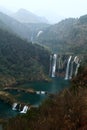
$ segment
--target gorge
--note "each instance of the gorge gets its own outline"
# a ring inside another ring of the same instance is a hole
[[[52,127],[53,130],[62,128],[62,121],[64,127],[67,126],[66,130],[74,130],[69,127],[77,127],[84,123],[84,116],[86,112],[85,106],[87,100],[86,99],[87,92],[86,88],[87,84],[87,53],[86,55],[87,49],[87,40],[86,36],[87,32],[87,16],[83,16],[77,19],[66,19],[54,25],[43,24],[25,23],[21,23],[6,15],[0,12],[0,106],[0,110],[1,123],[3,118],[5,122],[8,130],[25,130],[29,128],[33,130],[37,127],[37,130],[43,130],[43,129],[47,130]],[[79,112],[81,115],[81,111],[82,113],[81,118],[79,118]]]

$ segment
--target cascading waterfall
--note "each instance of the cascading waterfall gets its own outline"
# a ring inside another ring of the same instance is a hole
[[[45,91],[41,91],[41,94],[46,94],[46,92]]]
[[[40,91],[36,91],[36,94],[40,94]]]
[[[68,78],[72,79],[73,71],[74,63],[78,64],[77,63],[77,56],[75,56],[73,62],[72,60],[71,66],[70,77]]]
[[[68,80],[69,78],[69,71],[70,63],[72,56],[70,56],[68,60],[66,69],[65,80]]]
[[[71,70],[69,79],[72,79],[73,71],[73,67],[74,61],[72,61],[71,66]]]
[[[52,55],[50,55],[50,66],[49,73],[49,77],[51,75],[52,67]]]
[[[77,62],[77,56],[75,56],[74,61],[76,64]]]
[[[19,112],[21,113],[26,113],[28,109],[28,106],[24,105],[26,106],[24,106],[22,111]]]
[[[65,80],[72,79],[72,77],[77,75],[79,66],[80,66],[80,61],[78,56],[69,56],[68,59],[67,59],[67,55],[61,55],[54,54],[50,55],[50,63],[49,76],[53,77],[58,76],[64,76],[65,73]],[[67,65],[66,64],[66,58],[67,60]]]
[[[24,106],[22,112],[21,109],[21,104],[15,103],[13,103],[12,108],[12,110],[16,110],[21,112],[19,113],[26,113],[29,109],[27,105]],[[18,107],[18,108],[17,109],[17,107]]]
[[[76,76],[77,75],[79,66],[80,66],[79,59],[76,55],[75,57],[71,64],[70,79],[71,79],[73,75]],[[74,68],[76,68],[73,72],[74,66],[74,62],[75,64],[76,67]]]
[[[52,77],[55,77],[56,66],[56,62],[57,56],[56,54],[53,55],[53,59],[52,72]]]
[[[76,76],[78,72],[78,70],[80,66],[80,64],[78,63],[76,68],[75,75]]]
[[[60,70],[61,66],[61,58],[59,56],[59,62],[58,67]]]
[[[13,103],[12,108],[12,110],[16,110],[16,108],[18,104],[17,103]]]
[[[75,72],[75,77],[77,75],[80,64],[79,62],[79,58],[76,56],[75,60],[73,61],[77,64]]]
[[[36,91],[36,94],[46,94],[46,91]]]

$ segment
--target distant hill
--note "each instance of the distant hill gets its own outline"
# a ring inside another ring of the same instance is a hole
[[[11,16],[20,22],[25,23],[48,23],[48,20],[44,17],[42,17],[38,16],[31,12],[27,10],[23,9],[19,9],[16,13],[12,14]]]
[[[66,52],[73,53],[86,53],[87,51],[87,15],[83,16],[82,16],[78,19],[71,18],[67,19],[64,20],[58,23],[47,28],[46,29],[38,38],[37,40],[42,44],[45,45],[49,46],[53,52],[64,53],[68,53]]]
[[[13,12],[11,10],[7,9],[2,6],[0,6],[0,12],[2,12],[8,15],[11,15]]]
[[[6,31],[4,31],[0,29],[0,86],[9,86],[15,84],[22,83],[27,81],[40,80],[47,80],[47,76],[49,71],[49,52],[42,47],[38,45],[26,42],[27,41],[22,40],[16,36],[13,35]]]
[[[35,23],[28,24],[30,23],[21,23],[16,20],[13,18],[1,12],[0,13],[0,28],[5,30],[12,31],[10,32],[16,35],[17,35],[23,39],[28,39],[26,40],[31,41],[32,35],[33,33],[33,38],[34,40],[36,36],[38,32],[38,31],[42,30],[50,25],[43,23],[33,24]]]
[[[1,13],[0,14],[0,28],[6,30],[7,30],[16,35],[17,35],[23,39],[26,39],[28,41],[37,42],[42,45],[48,46],[53,52],[60,53],[76,53],[74,54],[86,53],[87,51],[87,15],[81,16],[81,17],[76,19],[72,18],[67,19],[63,20],[57,24],[51,25],[44,23],[21,23],[16,20],[13,18],[5,14]]]
[[[30,40],[31,34],[31,33],[27,27],[21,23],[9,16],[1,12],[0,13],[0,22],[1,20],[4,25],[5,25],[4,30],[6,26],[6,30],[10,31],[10,30],[15,34],[21,37],[21,38]],[[2,30],[2,26],[0,26],[1,28]]]

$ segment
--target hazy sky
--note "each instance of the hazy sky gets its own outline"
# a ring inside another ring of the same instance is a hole
[[[36,13],[38,12],[39,14],[46,15],[50,14],[51,15],[55,13],[56,14],[60,16],[67,17],[78,17],[82,15],[87,14],[87,0],[0,0],[0,6],[2,6],[11,10],[15,10],[15,11],[20,8],[24,8],[32,12]]]

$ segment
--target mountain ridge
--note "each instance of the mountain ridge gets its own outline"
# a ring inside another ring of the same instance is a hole
[[[23,8],[20,9],[15,13],[11,15],[11,16],[17,20],[22,23],[48,23],[48,20],[44,17],[37,16],[37,15],[25,9],[21,9]]]
[[[37,23],[30,23],[32,24],[28,23],[21,23],[12,17],[1,12],[0,13],[0,28],[2,29],[3,28],[5,30],[9,31],[14,34],[17,35],[23,39],[25,39],[29,41],[31,41],[32,34],[36,35],[37,34],[39,30],[46,28],[48,25],[49,24],[39,23],[35,24]]]
[[[83,16],[79,17],[81,18],[74,19],[76,18],[71,18],[63,20],[62,21],[47,28],[46,29],[38,38],[37,41],[43,45],[47,45],[53,52],[57,52],[61,53],[63,51],[64,53],[68,52],[73,53],[84,53],[86,52],[87,44],[87,40],[86,36],[87,32],[87,15]],[[83,51],[82,49],[83,47]],[[82,22],[83,21],[85,22]]]

